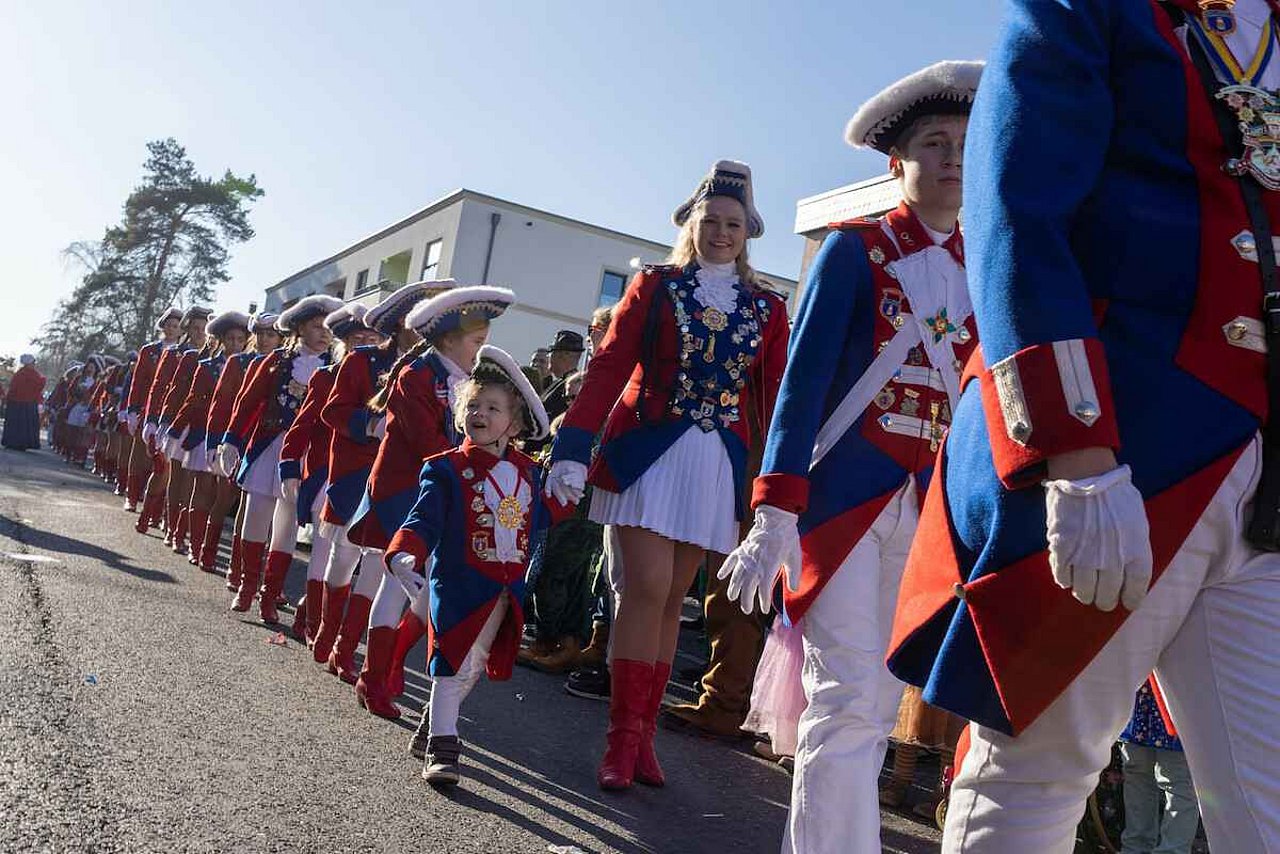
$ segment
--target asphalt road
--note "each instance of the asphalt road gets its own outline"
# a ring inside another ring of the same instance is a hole
[[[567,697],[558,678],[519,669],[509,683],[480,683],[463,710],[464,782],[453,794],[439,794],[424,784],[406,746],[428,689],[419,665],[409,676],[404,719],[392,724],[359,709],[352,689],[313,664],[304,645],[269,643],[275,631],[229,610],[222,578],[201,573],[163,547],[158,537],[133,533],[133,518],[99,482],[47,453],[0,452],[0,851],[101,852],[637,852],[777,852],[785,817],[791,779],[778,769],[747,753],[659,729],[658,748],[669,778],[666,789],[603,795],[593,781],[606,721],[604,704]],[[938,834],[916,821],[886,814],[885,851],[935,852]],[[298,595],[304,575],[299,560],[290,575],[290,597]]]

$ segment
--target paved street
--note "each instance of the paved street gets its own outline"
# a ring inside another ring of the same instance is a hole
[[[406,747],[428,687],[418,666],[410,675],[406,717],[397,725],[358,709],[351,689],[312,664],[305,645],[272,645],[273,630],[230,611],[222,579],[199,572],[163,547],[158,536],[138,537],[117,498],[86,473],[71,470],[49,453],[0,453],[0,777],[0,851],[78,852],[243,851],[299,852],[517,852],[580,851],[775,852],[782,833],[790,780],[783,772],[744,752],[660,730],[658,738],[670,785],[611,797],[598,791],[593,778],[605,726],[605,705],[566,696],[558,678],[519,669],[510,683],[481,683],[464,708],[464,783],[448,796],[428,789]],[[886,851],[935,851],[937,834],[916,822],[889,815],[885,831]],[[296,564],[289,580],[292,599],[302,586],[302,567]]]

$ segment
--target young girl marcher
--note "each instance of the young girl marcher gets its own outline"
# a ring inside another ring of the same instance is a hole
[[[456,726],[460,707],[483,671],[497,681],[511,676],[523,626],[522,602],[531,541],[554,520],[570,513],[570,506],[543,498],[541,468],[510,444],[517,437],[541,438],[549,428],[541,400],[514,360],[502,350],[486,345],[481,349],[475,369],[456,394],[456,415],[465,438],[461,446],[429,459],[422,469],[419,496],[402,527],[392,538],[385,554],[386,566],[413,599],[429,594],[430,653],[429,670],[433,683],[429,709],[430,734],[423,776],[433,786],[458,783],[461,745]]]
[[[618,306],[612,324],[553,445],[548,487],[563,500],[581,498],[596,434],[603,423],[606,429],[590,475],[594,487],[589,518],[615,527],[622,554],[623,593],[611,637],[613,651],[608,746],[597,777],[602,789],[626,789],[635,781],[658,786],[665,782],[652,745],[657,717],[675,653],[681,602],[707,550],[728,554],[738,542],[750,409],[766,424],[785,364],[788,333],[785,302],[759,285],[747,259],[747,239],[763,234],[763,223],[753,203],[750,170],[745,164],[720,160],[672,218],[681,229],[671,266],[647,268],[632,281]]]

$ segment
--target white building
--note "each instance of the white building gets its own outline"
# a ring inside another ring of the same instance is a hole
[[[266,290],[265,308],[276,312],[308,294],[323,293],[372,304],[405,282],[434,278],[452,278],[463,284],[494,284],[513,289],[519,302],[494,326],[490,340],[524,362],[535,349],[551,342],[557,330],[570,329],[585,334],[593,309],[616,302],[633,272],[632,262],[655,263],[667,258],[670,246],[464,189],[460,189],[407,217],[298,272]],[[764,274],[774,288],[790,299],[798,286],[795,280]]]
[[[858,217],[878,217],[897,207],[902,198],[899,181],[889,173],[874,178],[830,190],[798,201],[794,232],[806,239],[800,275],[802,281],[810,264],[828,233],[830,224]]]

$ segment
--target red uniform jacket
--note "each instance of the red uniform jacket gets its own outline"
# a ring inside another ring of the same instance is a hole
[[[147,393],[142,412],[144,423],[158,423],[167,393],[174,379],[179,365],[189,348],[184,343],[165,349],[158,362],[151,385]]]
[[[368,435],[368,426],[378,417],[367,405],[379,389],[379,378],[391,369],[397,357],[396,352],[378,345],[355,348],[340,363],[333,388],[320,413],[320,418],[332,431],[329,459],[329,483],[322,515],[325,522],[344,526],[353,516],[363,497],[369,476],[378,451],[379,441]]]
[[[149,343],[140,348],[137,360],[134,365],[126,404],[128,412],[140,414],[145,406],[162,352],[165,345],[161,339]]]
[[[214,448],[221,441],[229,426],[234,407],[245,384],[246,378],[252,367],[262,360],[262,355],[255,353],[242,353],[228,359],[221,372],[215,385],[205,426],[207,447]]]
[[[297,416],[283,437],[279,467],[281,480],[296,479],[300,481],[297,503],[298,522],[302,525],[312,521],[311,508],[316,496],[327,480],[332,431],[320,418],[320,412],[328,399],[335,382],[336,366],[330,365],[315,372],[309,381],[307,391]]]
[[[32,365],[24,365],[13,375],[8,391],[9,401],[19,403],[39,403],[47,381]]]

